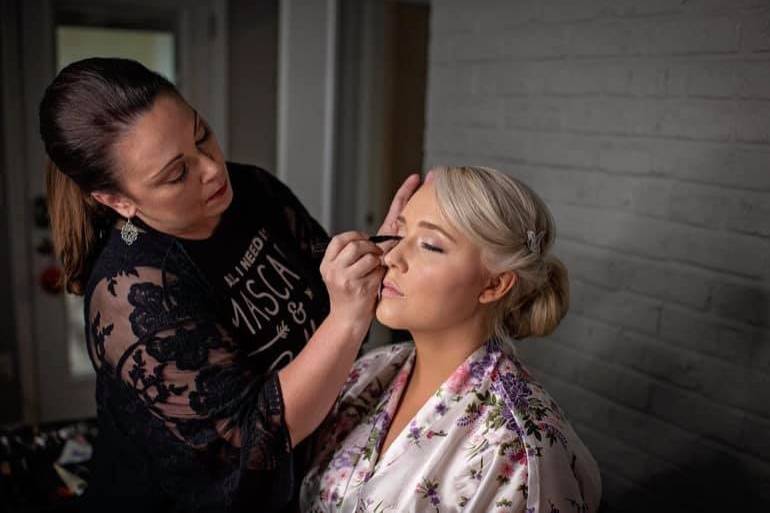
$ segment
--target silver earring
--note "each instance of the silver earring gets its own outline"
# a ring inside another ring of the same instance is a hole
[[[130,218],[126,220],[126,221],[121,230],[121,237],[124,242],[129,246],[135,242],[138,237],[138,230],[136,226],[132,224]]]

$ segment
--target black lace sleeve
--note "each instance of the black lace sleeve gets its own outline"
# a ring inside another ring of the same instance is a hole
[[[220,496],[225,505],[238,493],[238,489],[249,485],[249,476],[263,476],[285,463],[291,452],[290,441],[284,420],[282,396],[277,375],[256,375],[234,342],[216,321],[190,305],[183,285],[154,267],[139,267],[99,281],[93,291],[88,310],[89,348],[98,371],[115,378],[136,402],[110,406],[143,412],[125,411],[122,420],[125,429],[147,434],[153,427],[130,425],[150,418],[149,424],[160,426],[152,436],[146,434],[147,452],[156,456],[154,473],[169,494],[178,494]],[[190,465],[197,466],[205,476],[198,478]]]

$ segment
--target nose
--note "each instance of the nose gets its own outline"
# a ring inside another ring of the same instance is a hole
[[[394,246],[384,255],[383,260],[384,264],[390,269],[396,269],[403,273],[408,270],[408,265],[405,256],[405,239],[396,242]]]
[[[220,167],[213,157],[203,152],[199,152],[199,163],[201,171],[201,179],[204,184],[214,179],[219,178],[220,172]]]

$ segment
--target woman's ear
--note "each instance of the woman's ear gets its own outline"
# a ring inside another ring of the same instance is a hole
[[[99,203],[112,209],[124,218],[129,219],[135,216],[136,210],[136,205],[121,194],[108,193],[97,191],[91,193],[92,198]]]
[[[479,298],[479,302],[483,304],[487,304],[495,302],[505,296],[512,288],[516,284],[518,277],[516,273],[512,271],[506,271],[504,272],[490,277],[486,287],[481,292]]]

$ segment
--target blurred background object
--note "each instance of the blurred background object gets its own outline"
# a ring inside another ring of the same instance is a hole
[[[565,409],[604,470],[605,511],[661,511],[696,512],[767,508],[770,503],[770,0],[273,0],[0,0],[0,279],[7,291],[0,296],[0,423],[11,429],[40,429],[40,423],[93,417],[93,373],[84,348],[80,300],[45,287],[55,270],[44,246],[50,235],[37,206],[43,191],[43,154],[37,131],[37,106],[44,87],[64,64],[87,55],[130,56],[167,75],[210,121],[229,159],[259,165],[278,174],[328,230],[376,229],[396,187],[407,174],[439,163],[491,165],[530,183],[550,204],[559,230],[556,249],[572,273],[572,310],[550,339],[519,343],[520,354]],[[375,328],[372,345],[394,338],[386,329]]]
[[[36,426],[26,426],[0,430],[0,497],[5,512],[78,512],[78,500],[84,491],[89,477],[89,464],[93,452],[92,445],[96,436],[96,422],[92,420],[77,421],[62,421]]]

